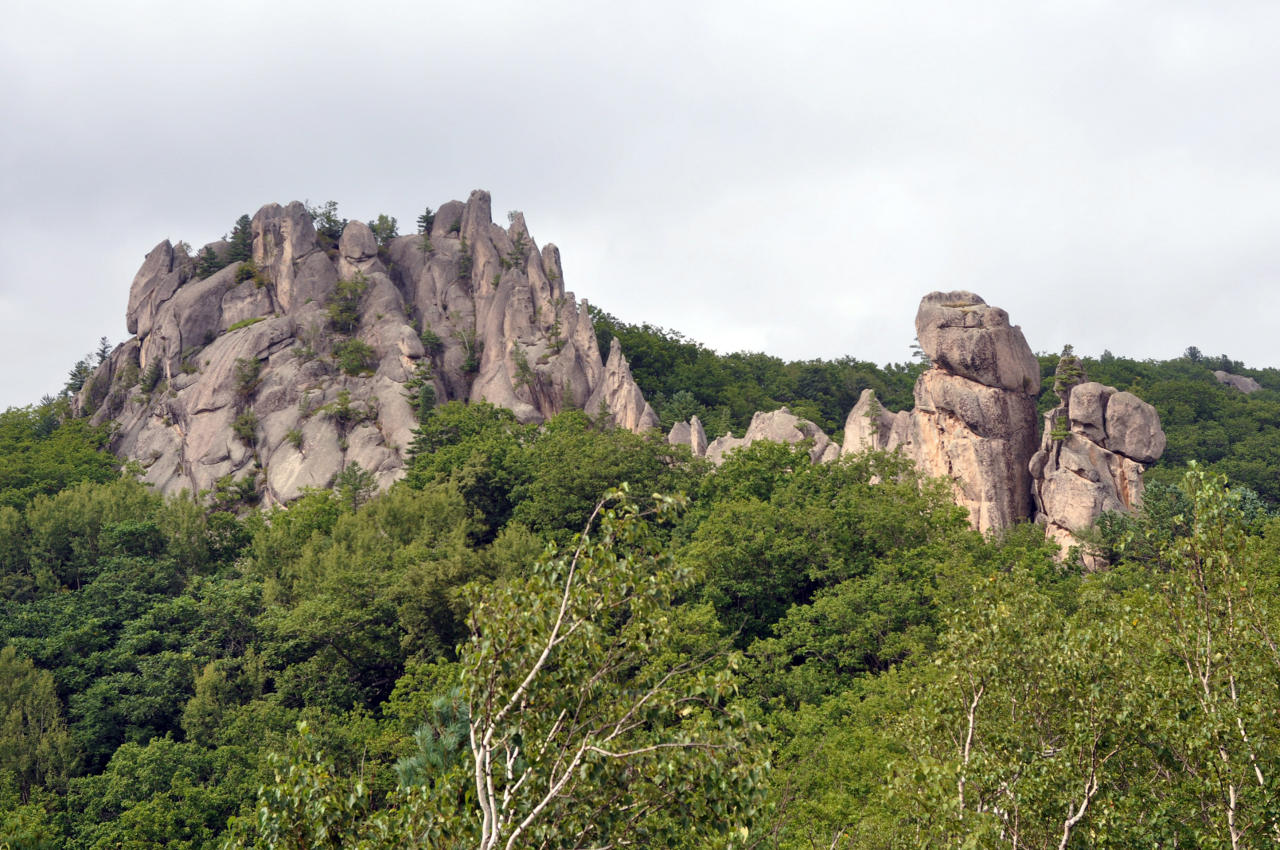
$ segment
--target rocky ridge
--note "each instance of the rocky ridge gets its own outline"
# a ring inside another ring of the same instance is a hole
[[[353,462],[372,473],[381,487],[400,477],[420,411],[434,400],[486,401],[512,410],[521,422],[539,422],[570,406],[634,431],[653,428],[658,420],[636,386],[616,339],[604,363],[586,307],[564,288],[559,250],[551,243],[539,250],[520,213],[512,213],[506,229],[492,222],[490,194],[478,190],[465,202],[449,201],[437,211],[429,233],[394,238],[381,245],[365,223],[349,221],[335,244],[325,244],[303,203],[265,205],[252,219],[252,261],[232,264],[207,277],[197,278],[195,259],[166,240],[148,253],[131,287],[126,321],[132,338],[116,348],[83,388],[76,403],[97,422],[117,420],[112,449],[143,464],[146,479],[164,493],[205,491],[253,475],[267,503],[287,502],[308,486],[326,486]],[[225,241],[207,247],[225,257]]]

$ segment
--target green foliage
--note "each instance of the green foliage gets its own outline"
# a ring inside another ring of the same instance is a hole
[[[308,206],[307,210],[323,247],[327,249],[336,245],[347,223],[346,219],[339,217],[337,202],[330,200],[320,206],[314,207]]]
[[[375,413],[367,407],[363,408],[352,402],[349,391],[345,387],[339,391],[337,398],[332,402],[319,408],[319,412],[330,418],[337,425],[340,436],[345,436],[351,428],[376,417]]]
[[[205,246],[197,256],[195,273],[197,278],[206,278],[212,275],[227,265],[217,255],[211,246]]]
[[[37,407],[11,408],[0,413],[0,506],[23,508],[39,494],[51,495],[79,481],[107,482],[119,476],[119,459],[105,450],[110,435],[108,426],[92,427],[84,420],[70,418],[66,401],[49,401]]]
[[[444,347],[443,340],[429,327],[423,329],[420,335],[420,339],[428,356],[435,357],[439,356],[443,351]]]
[[[16,847],[213,846],[471,846],[488,834],[521,846],[573,847],[581,841],[668,847],[825,847],[1010,846],[1040,847],[1266,846],[1278,825],[1272,766],[1280,762],[1276,702],[1280,543],[1272,438],[1280,419],[1280,372],[1251,371],[1265,389],[1248,396],[1215,383],[1209,368],[1243,368],[1224,357],[1141,363],[1109,355],[1078,361],[1090,377],[1153,401],[1166,423],[1170,457],[1150,469],[1141,513],[1104,515],[1086,546],[1111,567],[1091,574],[1063,564],[1033,524],[986,538],[972,531],[944,485],[921,480],[900,456],[871,454],[815,467],[803,447],[756,443],[713,469],[661,440],[598,427],[577,411],[533,427],[488,404],[436,403],[428,359],[405,386],[420,419],[405,482],[375,496],[370,473],[351,463],[331,490],[309,491],[286,508],[253,511],[262,471],[220,481],[211,493],[165,499],[117,473],[101,432],[69,416],[66,400],[0,414],[0,783],[0,841]],[[742,426],[739,414],[780,402],[834,429],[861,388],[872,386],[890,408],[907,405],[917,365],[880,368],[855,361],[788,363],[759,354],[718,355],[674,333],[604,318],[597,327],[619,338],[665,423],[698,415],[711,430]],[[661,523],[626,499],[599,507],[599,495],[626,480],[634,493],[689,492],[688,510],[657,500]],[[345,435],[375,414],[344,392],[319,410]],[[122,363],[110,389],[159,389],[164,373]],[[1070,374],[1062,356],[1041,357],[1043,387]],[[259,379],[247,362],[239,409],[247,412]],[[493,790],[476,782],[476,759],[495,768]],[[1200,453],[1208,462],[1183,477],[1180,465]],[[314,389],[298,405],[304,417],[320,403]],[[104,345],[84,362],[87,383]],[[348,305],[358,327],[360,291]]]
[[[615,482],[627,482],[638,492],[681,492],[689,489],[691,478],[688,469],[671,464],[671,448],[658,435],[639,435],[620,429],[598,430],[583,411],[570,410],[553,417],[524,445],[522,462],[527,472],[509,489],[513,505],[512,518],[537,533],[562,540],[586,523],[600,494]]]
[[[102,774],[76,781],[69,798],[84,846],[101,847],[128,846],[160,846],[180,848],[214,848],[228,817],[240,808],[242,795],[251,794],[256,781],[246,748],[236,747],[209,750],[160,737],[143,746],[133,743],[122,745]]]
[[[249,215],[245,214],[238,218],[228,239],[229,245],[226,257],[227,264],[239,262],[251,263],[253,254],[253,239],[251,221]]]
[[[433,482],[450,482],[480,516],[490,540],[509,519],[512,508],[512,489],[525,478],[522,447],[530,432],[529,428],[518,425],[511,411],[483,402],[469,405],[454,401],[434,407],[417,430],[410,448],[410,468],[405,482],[413,487],[422,488]]]
[[[483,349],[483,341],[477,340],[477,335],[474,328],[454,330],[454,339],[462,346],[465,356],[462,368],[465,375],[474,376],[479,370]]]
[[[261,361],[255,357],[242,357],[235,361],[233,373],[235,382],[235,391],[237,399],[242,403],[250,399],[256,391],[261,381]]]
[[[362,297],[367,288],[368,284],[362,273],[357,273],[354,279],[339,281],[325,303],[331,328],[336,332],[346,334],[353,333],[358,327],[360,316],[359,308]]]
[[[143,393],[152,393],[161,383],[163,372],[162,366],[159,360],[153,360],[148,365],[146,369],[142,371],[139,380],[139,387]]]
[[[345,374],[354,375],[372,374],[376,364],[376,355],[374,349],[366,343],[358,339],[350,339],[335,344],[333,353],[339,367]]]
[[[0,649],[0,785],[14,784],[22,804],[29,803],[33,792],[36,788],[56,786],[65,779],[74,757],[51,674],[35,668],[28,659],[20,658],[11,645]]]
[[[511,357],[516,368],[514,383],[516,388],[531,388],[535,382],[536,377],[529,363],[527,355],[521,346],[517,343],[511,348]]]
[[[246,445],[252,447],[256,442],[256,433],[258,425],[258,416],[251,410],[247,410],[240,413],[233,422],[232,431]]]
[[[422,214],[418,216],[416,221],[417,227],[417,232],[425,234],[429,234],[432,228],[435,218],[435,214],[431,207],[427,206]]]
[[[391,240],[398,236],[398,225],[396,219],[381,213],[377,218],[368,222],[369,227],[378,243],[380,249],[388,246]]]
[[[420,361],[415,368],[414,372],[405,383],[406,397],[415,411],[417,420],[420,426],[426,422],[436,404],[437,398],[434,383],[434,374],[429,361]]]
[[[68,378],[63,390],[63,396],[75,395],[82,389],[93,373],[93,367],[88,356],[76,362],[68,374]]]
[[[466,238],[464,236],[461,241],[461,252],[457,258],[457,275],[459,280],[465,281],[469,281],[474,265],[474,257],[471,249],[467,244]]]
[[[334,488],[338,493],[341,500],[348,510],[355,511],[362,505],[376,492],[377,486],[376,478],[373,473],[362,468],[358,462],[353,461],[336,476],[334,483]]]
[[[260,317],[252,317],[240,320],[228,327],[227,331],[228,333],[233,332],[242,328],[251,326],[262,321],[267,317],[258,316]]]
[[[761,764],[748,745],[753,729],[733,702],[735,657],[690,647],[677,627],[683,618],[671,613],[673,605],[692,584],[693,575],[661,547],[643,512],[621,492],[595,508],[583,533],[565,554],[552,552],[525,577],[484,589],[471,587],[471,638],[463,650],[462,665],[470,712],[470,736],[482,847],[540,842],[556,847],[614,843],[669,847],[701,835],[726,834],[750,821]],[[661,519],[678,507],[678,500],[660,499],[651,510]]]
[[[914,381],[927,364],[891,364],[883,368],[847,357],[834,361],[785,362],[761,353],[718,354],[676,332],[648,325],[629,325],[592,306],[590,312],[601,352],[608,352],[612,338],[619,340],[636,381],[659,416],[663,429],[694,414],[700,417],[710,439],[733,430],[741,435],[755,411],[772,410],[786,404],[830,433],[843,428],[845,418],[864,388],[872,388],[884,404],[894,410],[912,407]]]
[[[1075,356],[1071,345],[1065,345],[1057,363],[1054,376],[1053,393],[1065,402],[1068,398],[1073,387],[1088,380],[1087,374],[1080,360]]]

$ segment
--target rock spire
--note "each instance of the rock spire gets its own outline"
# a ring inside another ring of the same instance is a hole
[[[900,450],[913,460],[923,474],[953,480],[958,503],[967,508],[974,526],[983,531],[1003,528],[1031,515],[1030,477],[1026,466],[1036,447],[1035,409],[1039,383],[1039,365],[1019,328],[1010,324],[1008,314],[969,291],[933,292],[922,299],[916,318],[917,337],[932,366],[916,381],[914,410],[894,414],[884,410],[870,390],[865,391],[846,421],[843,454],[868,449]]]

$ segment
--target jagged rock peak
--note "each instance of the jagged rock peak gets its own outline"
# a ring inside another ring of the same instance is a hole
[[[876,451],[892,451],[910,442],[911,411],[890,412],[883,407],[873,389],[863,389],[859,399],[846,418],[842,454],[846,455],[869,449]]]
[[[705,430],[698,416],[693,415],[688,422],[676,422],[668,435],[668,444],[673,445],[681,445],[688,446],[695,457],[705,457],[707,451],[708,443]]]
[[[567,407],[604,410],[620,426],[640,430],[658,425],[617,346],[603,363],[586,305],[565,290],[559,250],[553,245],[537,248],[522,214],[512,214],[509,228],[493,223],[489,193],[476,190],[466,202],[450,201],[439,207],[430,232],[379,240],[367,224],[351,220],[339,234],[320,234],[302,203],[265,205],[250,219],[251,262],[235,262],[200,278],[195,260],[165,241],[148,253],[131,287],[126,319],[133,338],[118,347],[82,390],[77,403],[97,421],[119,422],[112,448],[144,465],[147,479],[164,492],[209,490],[220,480],[256,475],[267,502],[288,502],[306,486],[324,486],[351,463],[358,463],[385,486],[403,474],[405,455],[422,410],[446,400],[486,401],[511,409],[522,422],[539,422]],[[204,247],[225,262],[230,244],[219,241]]]
[[[609,357],[605,365],[604,374],[586,403],[585,410],[589,416],[603,415],[609,418],[613,425],[635,431],[650,430],[659,427],[659,420],[652,408],[644,399],[642,394],[632,377],[628,363],[622,353],[619,340],[615,337],[611,341]]]

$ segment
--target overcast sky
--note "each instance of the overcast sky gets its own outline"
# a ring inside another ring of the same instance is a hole
[[[58,2],[14,0],[0,30],[0,409],[59,391],[72,364],[103,336],[122,342],[129,285],[146,252],[166,237],[200,247],[267,202],[336,200],[345,218],[395,215],[406,233],[423,208],[488,188],[497,221],[521,208],[536,241],[561,246],[567,288],[623,319],[674,328],[721,351],[758,350],[793,359],[849,355],[882,363],[909,359],[917,301],[930,290],[969,289],[1007,310],[1036,351],[1112,352],[1142,358],[1177,357],[1189,344],[1257,366],[1280,365],[1275,329],[1280,309],[1280,4],[1273,2],[1064,2],[602,3]]]

